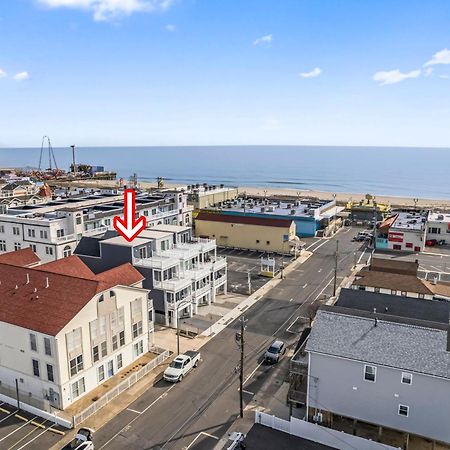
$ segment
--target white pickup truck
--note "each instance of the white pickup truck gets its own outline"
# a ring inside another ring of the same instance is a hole
[[[200,359],[200,352],[192,351],[188,351],[184,354],[178,355],[166,369],[164,372],[163,378],[167,381],[175,383],[181,381],[184,376],[192,369],[198,366]]]

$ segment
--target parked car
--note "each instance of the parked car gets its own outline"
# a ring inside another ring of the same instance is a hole
[[[285,353],[286,351],[286,347],[284,342],[280,340],[275,340],[271,345],[266,351],[264,355],[264,360],[268,363],[277,363]]]
[[[425,245],[429,247],[432,247],[438,244],[438,241],[435,239],[428,239],[430,240],[426,240]]]
[[[86,428],[80,428],[75,436],[73,440],[63,447],[62,450],[94,450],[94,445],[92,437],[93,433],[92,429]]]
[[[163,377],[166,381],[173,382],[175,383],[181,381],[186,374],[191,370],[196,367],[197,367],[200,361],[200,352],[194,351],[188,351],[184,354],[178,355],[166,369],[164,372]]]

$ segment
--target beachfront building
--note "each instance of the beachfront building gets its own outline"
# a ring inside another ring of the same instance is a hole
[[[239,192],[237,187],[226,186],[222,184],[218,185],[209,185],[206,183],[201,184],[188,185],[184,188],[188,196],[188,202],[196,209],[208,208],[230,200],[235,200],[238,196]]]
[[[29,249],[2,256],[6,262],[0,261],[0,352],[0,393],[8,397],[11,404],[16,404],[16,386],[19,392],[21,405],[27,404],[53,414],[55,409],[63,410],[97,387],[118,372],[125,371],[138,359],[147,352],[153,341],[152,303],[148,298],[148,290],[142,287],[143,276],[129,264],[124,264],[112,269],[94,274],[78,257],[74,256],[33,267],[29,266]]]
[[[346,206],[347,211],[349,211],[349,219],[354,222],[359,223],[371,223],[374,219],[377,221],[382,221],[389,215],[391,208],[389,204],[377,202],[374,197],[367,193],[364,200],[356,201],[349,201]]]
[[[87,237],[82,238],[75,252],[94,272],[106,270],[124,263],[131,263],[144,277],[143,286],[150,290],[150,297],[154,306],[155,319],[166,326],[177,328],[178,319],[192,316],[198,313],[198,308],[214,303],[217,295],[227,294],[227,267],[226,258],[217,256],[216,241],[212,239],[193,238],[191,227],[168,225],[163,224],[144,231],[130,243],[119,236],[104,238]]]
[[[445,323],[400,316],[337,306],[323,306],[318,311],[305,348],[308,355],[308,367],[306,405],[309,420],[332,426],[334,414],[353,420],[353,428],[360,421],[374,426],[374,432],[381,436],[385,428],[401,431],[405,434],[406,449],[410,434],[441,442],[450,443],[450,429],[447,424],[450,413],[450,332],[447,318]],[[429,302],[428,306],[433,309],[435,302]],[[406,313],[409,308],[402,308]]]
[[[427,223],[426,240],[445,241],[446,244],[450,244],[450,214],[446,213],[433,212],[429,212],[427,219]]]
[[[425,237],[427,225],[427,217],[425,214],[416,212],[400,212],[388,218],[381,223],[376,236],[376,249],[382,249],[412,252],[420,252],[424,250],[426,238]]]
[[[295,223],[292,219],[286,218],[279,219],[253,216],[227,215],[204,210],[197,215],[195,219],[195,234],[200,238],[215,239],[219,246],[223,247],[254,250],[270,253],[291,254],[301,250],[301,243],[299,239],[296,235],[296,228]]]
[[[213,212],[236,217],[253,217],[263,219],[288,219],[294,222],[296,227],[296,233],[297,237],[315,236],[318,230],[324,229],[328,227],[333,228],[334,221],[338,215],[345,208],[337,206],[335,200],[316,200],[306,201],[294,200],[290,202],[247,197],[225,202],[215,208],[208,208],[199,212]]]
[[[5,213],[0,215],[0,253],[30,247],[44,261],[51,261],[65,257],[70,256],[83,236],[90,236],[101,235],[109,230],[113,230],[113,216],[122,216],[124,206],[123,195],[98,194],[54,200],[44,205],[28,205],[11,208]],[[137,194],[136,199],[136,209],[138,214],[146,217],[148,229],[162,224],[191,225],[193,207],[187,204],[187,196],[181,192],[157,192],[150,194]]]
[[[27,177],[23,178],[10,178],[0,179],[0,212],[5,212],[10,208],[12,208],[27,205],[33,205],[45,203],[51,200],[52,194],[48,186],[42,183],[36,183]]]

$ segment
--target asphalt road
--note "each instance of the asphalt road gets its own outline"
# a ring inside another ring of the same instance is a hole
[[[234,337],[240,323],[235,321],[201,348],[202,363],[179,384],[171,384],[161,381],[149,389],[125,410],[95,433],[96,449],[124,449],[133,450],[156,449],[211,449],[226,432],[236,418],[239,411],[238,376],[239,353]],[[304,314],[307,304],[332,293],[336,239],[316,240],[310,248],[314,255],[288,275],[281,283],[269,292],[244,314],[248,321],[245,335],[246,345],[245,368],[245,402],[250,403],[261,386],[278,370],[261,364],[261,354],[275,337],[285,340],[288,344],[295,346],[297,335],[287,330],[298,317]],[[355,233],[349,228],[338,233],[339,245],[338,281],[349,274],[355,260],[364,261],[368,256],[361,244],[350,242]]]

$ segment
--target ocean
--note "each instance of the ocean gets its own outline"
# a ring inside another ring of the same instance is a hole
[[[314,190],[425,198],[450,199],[450,149],[401,148],[293,146],[216,146],[209,147],[79,147],[76,151],[77,162],[104,166],[106,170],[116,170],[119,177],[127,178],[135,172],[141,181],[154,181],[160,175],[168,182],[221,184],[247,186],[291,188],[301,191]],[[0,153],[0,167],[38,167],[40,148],[1,148]],[[58,167],[68,170],[72,155],[70,148],[53,148]],[[44,152],[43,159],[48,164],[48,153]]]

